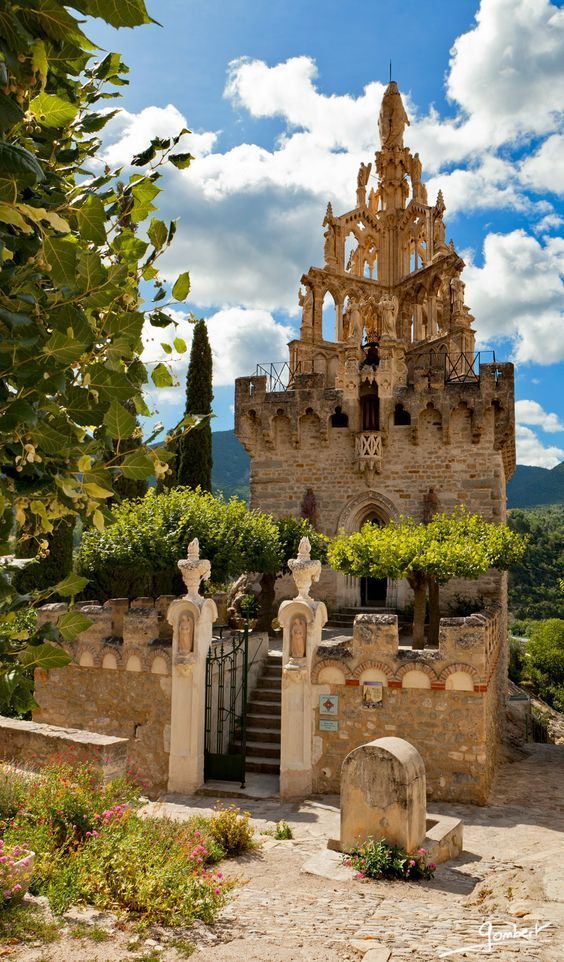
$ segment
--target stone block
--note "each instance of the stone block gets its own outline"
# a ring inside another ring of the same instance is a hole
[[[364,649],[371,654],[397,654],[399,642],[398,625],[398,615],[378,614],[360,614],[355,616],[353,628],[353,641],[355,652],[359,649]]]
[[[112,612],[100,605],[88,604],[84,604],[81,608],[83,615],[91,621],[90,627],[81,633],[77,641],[89,643],[101,643],[112,635]]]
[[[135,646],[142,647],[147,646],[159,638],[159,623],[158,612],[154,607],[150,608],[139,608],[131,608],[124,616],[123,621],[123,638],[124,646]]]
[[[56,625],[59,617],[68,610],[68,605],[65,603],[50,603],[44,605],[37,610],[37,623],[38,627],[49,622]]]
[[[383,838],[390,844],[398,845],[410,852],[420,847],[426,828],[426,788],[425,767],[421,755],[409,742],[392,736],[381,738],[358,747],[345,758],[341,774],[341,827],[340,838],[342,851],[349,851],[370,838]]]
[[[22,767],[30,767],[36,769],[48,763],[54,758],[62,755],[75,765],[87,763],[92,764],[102,775],[105,782],[125,774],[127,757],[127,739],[71,728],[66,728],[30,721],[24,721],[0,716],[0,758],[12,762]]]
[[[129,609],[129,600],[126,598],[116,598],[105,602],[104,608],[110,610],[112,618],[112,628],[111,633],[112,637],[120,639],[123,638],[123,619],[125,614]]]

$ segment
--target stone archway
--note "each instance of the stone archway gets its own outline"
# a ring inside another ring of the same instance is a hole
[[[399,519],[400,513],[394,502],[386,496],[375,490],[369,490],[356,496],[343,509],[339,517],[337,525],[337,531],[342,529],[348,534],[358,531],[364,521],[371,515],[380,519],[384,524],[390,521]]]
[[[376,490],[368,490],[351,499],[341,512],[338,520],[337,531],[343,530],[348,534],[358,531],[367,520],[372,520],[385,524],[392,520],[397,520],[401,514],[391,499]],[[360,603],[369,603],[370,599],[366,597],[366,584],[362,588],[361,598],[361,580],[347,575],[338,574],[337,594],[340,606],[353,607],[358,607]]]

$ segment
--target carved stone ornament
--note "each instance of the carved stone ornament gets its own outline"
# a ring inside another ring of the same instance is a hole
[[[318,560],[311,560],[310,556],[311,546],[309,539],[305,537],[300,540],[297,559],[289,559],[288,565],[291,571],[296,585],[298,589],[298,594],[294,600],[300,599],[311,604],[313,601],[309,593],[312,582],[318,582],[321,574],[321,562]]]
[[[293,659],[300,659],[304,658],[306,654],[307,632],[307,625],[305,619],[301,614],[292,620],[290,630],[290,654]]]
[[[187,589],[186,598],[198,605],[202,604],[203,598],[199,592],[200,585],[203,580],[208,580],[211,573],[211,565],[208,559],[200,559],[199,550],[199,542],[196,537],[188,546],[187,555],[187,559],[181,559],[178,564],[184,583]]]

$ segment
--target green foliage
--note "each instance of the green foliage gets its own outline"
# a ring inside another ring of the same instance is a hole
[[[547,619],[536,624],[533,629],[527,647],[527,660],[524,672],[540,695],[547,703],[560,711],[564,711],[564,619]]]
[[[209,865],[223,856],[230,838],[227,832],[225,847],[215,843],[212,820],[193,819],[187,824],[159,818],[143,818],[136,812],[138,791],[130,779],[121,779],[102,785],[98,776],[88,767],[59,764],[43,770],[39,775],[25,779],[25,792],[21,790],[22,775],[6,769],[6,777],[16,783],[9,792],[0,793],[0,812],[7,846],[18,844],[37,852],[31,891],[48,895],[51,906],[56,912],[63,912],[72,904],[86,903],[141,918],[148,923],[186,925],[197,919],[211,923],[224,902],[231,884],[224,881],[220,872],[210,869]]]
[[[132,597],[182,593],[182,583],[177,566],[178,559],[186,556],[187,546],[194,537],[199,537],[201,556],[210,559],[214,581],[220,583],[247,570],[255,570],[275,572],[281,569],[283,560],[276,524],[269,516],[247,509],[243,502],[233,499],[227,502],[206,492],[179,487],[161,495],[151,490],[142,501],[126,502],[114,508],[114,523],[101,532],[89,530],[84,533],[77,561],[77,570],[90,580],[87,592],[101,600],[117,596]]]
[[[291,826],[284,820],[280,820],[276,825],[274,829],[270,834],[277,840],[291,840],[294,836]]]
[[[234,805],[225,808],[218,803],[210,819],[210,831],[212,836],[227,856],[235,856],[252,850],[257,846],[253,836],[253,830],[250,824],[250,813],[246,812],[241,813],[241,810]]]
[[[239,610],[242,616],[246,618],[255,618],[258,614],[260,607],[260,603],[258,597],[250,593],[242,596],[238,603]]]
[[[513,509],[508,516],[508,524],[511,529],[529,538],[527,552],[521,563],[515,566],[509,576],[509,608],[518,620],[554,618],[564,618],[564,595],[558,583],[564,568],[564,505],[531,510]]]
[[[99,133],[116,112],[106,108],[127,81],[127,69],[116,52],[100,57],[80,27],[85,15],[99,17],[114,26],[134,26],[151,22],[142,0],[76,0],[72,5],[82,16],[78,20],[61,0],[42,0],[34,4],[4,0],[0,17],[0,400],[0,540],[2,553],[7,554],[15,516],[18,541],[22,531],[41,554],[45,539],[64,523],[73,525],[77,517],[100,529],[112,518],[109,507],[116,480],[123,476],[138,482],[166,473],[163,449],[134,444],[136,424],[131,408],[149,414],[142,392],[150,376],[156,385],[173,382],[169,369],[160,362],[152,372],[140,359],[141,334],[146,314],[154,327],[171,324],[166,307],[187,297],[187,275],[183,274],[173,286],[172,300],[167,302],[157,263],[174,236],[175,225],[152,220],[147,240],[135,233],[154,211],[163,164],[186,167],[188,155],[173,153],[185,131],[170,139],[155,138],[132,162],[139,170],[128,177],[99,163]],[[0,710],[28,710],[32,704],[31,688],[22,674],[22,664],[44,640],[40,635],[11,645],[7,628],[14,613],[26,606],[39,604],[50,596],[47,590],[20,593],[18,565],[4,564],[0,571]],[[42,562],[28,575],[31,583],[52,564]]]
[[[45,539],[46,545],[44,551],[37,562],[25,567],[19,574],[16,580],[16,586],[18,591],[23,594],[35,590],[42,590],[54,585],[61,580],[61,576],[71,572],[73,564],[73,537],[74,519],[63,519]],[[16,550],[16,556],[20,558],[37,558],[37,544],[33,539],[19,541]]]
[[[284,561],[285,570],[288,560],[297,556],[299,544],[303,537],[307,537],[311,545],[311,557],[322,562],[323,564],[327,563],[327,556],[328,538],[316,530],[307,520],[302,518],[287,517],[276,520]]]
[[[426,850],[422,848],[413,854],[408,854],[400,846],[391,846],[383,839],[378,841],[370,838],[367,842],[355,849],[344,857],[344,864],[355,869],[357,873],[357,878],[382,879],[387,879],[407,881],[429,879],[433,877],[436,867],[433,863],[427,863]]]
[[[335,569],[356,577],[393,578],[407,578],[416,592],[413,631],[418,644],[423,636],[423,621],[425,609],[425,586],[444,584],[453,578],[476,579],[493,567],[504,570],[520,561],[524,554],[526,542],[517,532],[512,531],[506,526],[488,522],[479,515],[472,515],[461,509],[450,515],[438,514],[427,524],[420,524],[410,518],[403,518],[382,527],[370,524],[364,525],[361,531],[348,536],[342,533],[329,544],[328,561]],[[430,617],[437,614],[438,595],[429,591]]]
[[[186,383],[186,415],[194,415],[206,418],[198,426],[197,430],[183,436],[178,441],[176,447],[176,484],[185,486],[199,487],[203,490],[211,491],[212,451],[211,428],[209,418],[213,398],[212,383],[212,356],[205,321],[200,319],[195,323]]]

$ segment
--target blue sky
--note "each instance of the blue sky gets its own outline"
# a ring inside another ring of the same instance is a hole
[[[298,325],[297,293],[302,272],[321,262],[323,213],[328,199],[339,214],[353,206],[358,162],[371,160],[377,143],[377,116],[390,58],[412,122],[405,142],[420,153],[432,203],[440,186],[445,196],[447,232],[466,261],[467,296],[481,346],[494,347],[499,358],[517,362],[518,461],[550,467],[564,459],[564,401],[560,386],[564,372],[563,278],[564,106],[564,8],[547,0],[436,0],[431,4],[382,0],[345,4],[331,0],[205,0],[148,0],[149,11],[163,25],[116,32],[92,21],[88,34],[104,49],[119,49],[131,69],[129,88],[124,88],[123,114],[109,125],[104,147],[110,163],[125,163],[154,136],[175,133],[185,122],[194,133],[189,147],[198,158],[187,172],[170,172],[161,206],[163,217],[179,217],[177,240],[162,268],[171,279],[181,270],[191,270],[193,301],[186,307],[207,318],[214,355],[216,430],[232,427],[233,377],[253,371],[257,362],[286,358],[285,344]],[[172,361],[181,386],[153,397],[164,423],[171,425],[181,413],[186,358]],[[148,360],[161,359],[158,339],[147,347]],[[189,325],[178,315],[180,330],[189,336]]]

